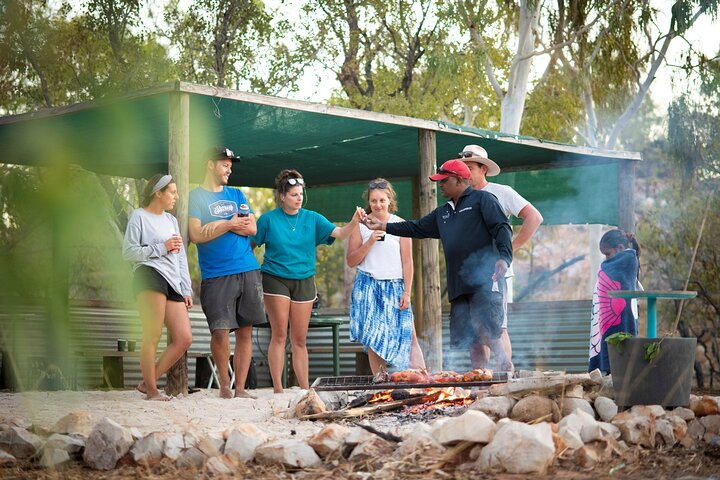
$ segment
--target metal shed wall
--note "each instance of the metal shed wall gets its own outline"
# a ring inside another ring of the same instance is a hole
[[[563,370],[573,372],[584,372],[587,367],[590,301],[515,303],[509,305],[509,332],[513,346],[513,356],[516,369]],[[100,308],[76,307],[70,311],[72,337],[75,342],[75,350],[115,349],[117,338],[140,339],[137,314],[133,310]],[[41,357],[45,349],[43,310],[34,306],[0,312],[0,350],[20,352],[19,364],[23,382],[31,386],[38,373],[30,371],[30,358]],[[332,345],[331,329],[310,329],[307,342],[310,352],[310,379],[332,375],[332,354],[328,352],[312,352],[313,348],[323,347],[328,350]],[[255,329],[253,336],[253,355],[255,360],[259,387],[271,386],[266,354],[270,333],[268,329]],[[449,349],[449,322],[446,316],[443,320],[443,349],[444,369],[462,372],[470,369],[469,354],[465,351]],[[193,342],[190,352],[209,352],[210,336],[203,313],[193,308],[190,314],[193,333]],[[98,388],[102,383],[102,358],[90,358],[84,370],[79,371],[77,381],[79,389]],[[131,387],[140,382],[141,377],[138,358],[126,358],[124,364],[126,386]],[[340,375],[351,375],[355,373],[356,354],[352,352],[340,352]],[[349,327],[346,321],[340,328],[340,348],[356,345],[349,341]],[[195,384],[195,360],[188,363],[190,387]],[[163,335],[161,346],[166,341]]]

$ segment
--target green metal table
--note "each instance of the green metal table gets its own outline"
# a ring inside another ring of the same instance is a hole
[[[309,329],[320,328],[332,328],[333,373],[335,377],[340,375],[340,342],[339,327],[346,321],[341,318],[332,318],[315,316],[311,316],[309,323]],[[287,388],[287,375],[292,363],[292,357],[291,350],[288,348],[285,357],[285,365],[282,377],[283,386]],[[257,328],[271,328],[270,323],[266,323],[254,325]],[[289,343],[289,335],[288,337],[288,345]]]
[[[697,296],[697,292],[693,291],[655,291],[633,290],[612,290],[607,292],[609,297],[616,298],[632,299],[635,298],[647,298],[647,338],[657,338],[657,323],[656,302],[658,298],[663,299],[690,299]]]

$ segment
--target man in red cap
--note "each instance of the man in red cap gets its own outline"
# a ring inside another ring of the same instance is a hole
[[[519,228],[513,242],[513,251],[516,251],[529,241],[543,221],[543,217],[537,209],[510,186],[489,182],[486,177],[497,176],[501,170],[497,163],[490,159],[485,149],[477,145],[466,145],[457,156],[468,165],[471,176],[470,180],[473,188],[490,192],[496,196],[505,214],[509,219],[511,215],[522,219],[523,223]],[[503,282],[507,281],[504,298],[505,317],[502,328],[502,342],[508,361],[512,361],[512,348],[507,329],[507,300],[512,298],[512,279],[513,273],[511,265]],[[471,347],[471,358],[473,358],[473,364],[478,364],[485,368],[489,366],[490,354],[489,349],[480,343]]]
[[[365,220],[369,229],[382,230],[395,236],[421,238],[438,238],[442,241],[446,262],[448,296],[451,306],[450,329],[452,347],[470,349],[473,344],[483,343],[489,346],[495,356],[500,359],[501,370],[508,371],[512,368],[506,358],[500,338],[504,313],[502,295],[497,288],[497,280],[503,279],[512,260],[512,230],[495,196],[487,192],[473,189],[470,183],[470,170],[462,160],[449,160],[442,165],[435,175],[429,176],[431,180],[440,182],[441,193],[449,201],[419,220],[385,224],[370,216]],[[482,367],[473,363],[473,369]]]

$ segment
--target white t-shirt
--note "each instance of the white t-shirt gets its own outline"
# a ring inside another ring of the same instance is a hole
[[[519,214],[522,209],[530,203],[510,186],[489,182],[482,190],[490,192],[497,197],[503,211],[508,218],[508,219],[512,216],[519,217]],[[514,276],[512,265],[510,265],[506,274],[506,278]]]
[[[385,233],[385,241],[377,241],[370,249],[362,261],[358,264],[357,268],[379,280],[403,279],[401,254],[400,253],[400,237]],[[372,230],[368,229],[365,225],[360,224],[361,239],[363,244],[367,242],[372,234]],[[404,221],[400,217],[391,214],[387,223],[394,223]]]

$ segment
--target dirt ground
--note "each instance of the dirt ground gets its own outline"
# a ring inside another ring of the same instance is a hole
[[[251,422],[272,435],[283,438],[295,433],[299,438],[306,438],[322,428],[323,423],[284,418],[290,403],[302,392],[293,388],[280,395],[274,395],[270,389],[260,389],[257,400],[222,400],[217,397],[217,390],[205,390],[168,402],[146,402],[136,391],[112,391],[0,393],[0,417],[23,419],[42,429],[50,429],[58,419],[71,412],[86,411],[98,419],[106,416],[142,435],[155,431],[183,431],[190,429],[204,433],[221,432],[234,423]],[[713,446],[702,443],[695,449],[676,448],[656,450],[633,448],[624,456],[588,469],[581,468],[571,459],[559,458],[545,476],[532,475],[533,478],[590,479],[602,478],[657,479],[707,478],[720,479],[720,445]],[[329,462],[322,468],[302,471],[289,471],[277,466],[270,467],[251,464],[239,464],[234,478],[313,480],[348,478],[361,480],[450,479],[466,480],[478,478],[527,479],[528,475],[490,474],[469,469],[462,453],[450,459],[389,459],[377,464],[355,464],[342,459]],[[132,478],[181,479],[214,478],[207,471],[188,468],[179,469],[167,460],[152,468],[137,466],[127,457],[111,472],[94,471],[77,462],[57,472],[38,468],[28,461],[12,467],[0,467],[0,479],[128,479]],[[391,413],[369,420],[379,430],[401,435],[412,427],[412,422],[398,422]]]

